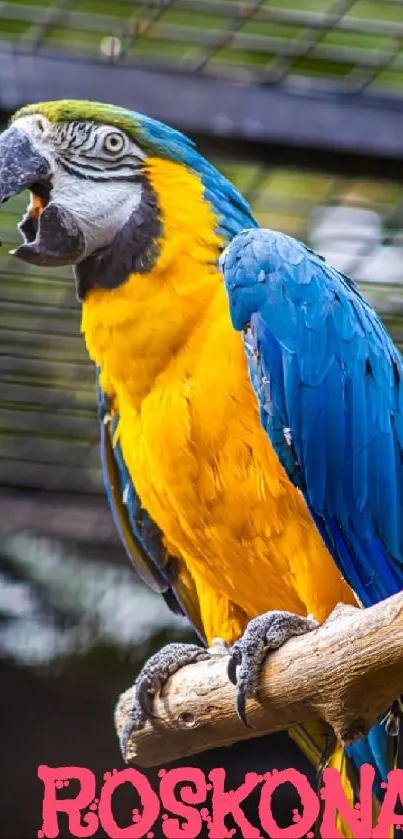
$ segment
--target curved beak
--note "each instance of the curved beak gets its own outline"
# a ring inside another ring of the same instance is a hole
[[[83,234],[70,211],[52,199],[52,165],[48,158],[37,149],[29,135],[15,126],[12,126],[0,135],[0,204],[28,188],[34,194],[26,215],[18,226],[25,242],[10,253],[27,262],[47,267],[60,265],[75,264],[84,257],[85,243]]]
[[[44,182],[50,179],[51,167],[48,160],[36,150],[34,145],[28,134],[12,126],[0,135],[0,203],[21,192],[26,188],[30,188],[37,182]]]

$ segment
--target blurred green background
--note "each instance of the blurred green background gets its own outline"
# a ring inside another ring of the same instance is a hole
[[[149,96],[149,114],[172,122],[192,135],[219,169],[236,184],[250,202],[259,222],[302,239],[355,279],[375,305],[399,344],[403,344],[403,4],[401,0],[269,0],[254,2],[231,0],[57,0],[0,1],[0,124],[4,125],[14,108],[36,99],[90,95],[135,108]],[[145,657],[168,640],[191,637],[184,621],[171,615],[164,603],[137,580],[116,537],[102,488],[93,372],[80,337],[80,311],[69,269],[42,272],[17,261],[8,253],[20,239],[17,226],[28,200],[25,194],[7,203],[0,212],[0,478],[0,666],[2,683],[1,738],[5,773],[12,779],[0,803],[0,833],[4,836],[34,836],[39,825],[41,790],[34,780],[37,763],[79,763],[104,768],[121,764],[112,726],[112,708],[118,693],[130,683]],[[21,809],[17,784],[24,784],[27,806]],[[139,89],[146,70],[149,88]]]
[[[352,88],[373,82],[382,91],[403,89],[403,60],[401,42],[403,20],[400,0],[262,0],[255,2],[239,2],[233,0],[150,0],[141,3],[130,0],[31,0],[23,4],[18,1],[1,3],[0,36],[27,50],[42,48],[61,50],[98,57],[99,53],[155,64],[169,63],[190,71],[207,65],[211,74],[217,72],[269,81],[277,80],[285,75],[337,80]]]

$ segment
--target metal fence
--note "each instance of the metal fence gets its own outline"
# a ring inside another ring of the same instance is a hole
[[[361,90],[370,86],[380,90],[401,91],[403,84],[403,58],[401,45],[403,20],[401,0],[258,0],[246,2],[231,0],[149,0],[140,3],[127,0],[59,0],[55,2],[36,0],[30,3],[2,2],[0,8],[0,35],[26,52],[50,49],[101,57],[108,61],[151,63],[199,73],[230,75],[231,79],[250,79],[271,83],[286,79],[316,79],[319,83],[330,82],[349,90]]]

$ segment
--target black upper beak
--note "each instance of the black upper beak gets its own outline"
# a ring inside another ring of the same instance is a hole
[[[35,195],[42,199],[42,209],[40,214],[32,214],[30,207],[19,226],[25,242],[10,253],[21,259],[35,265],[50,266],[76,264],[84,254],[85,246],[83,234],[69,210],[55,202],[50,202],[52,167],[46,156],[36,149],[29,135],[15,126],[11,126],[0,137],[0,203],[28,188]]]
[[[43,182],[49,179],[51,172],[51,167],[49,161],[35,149],[33,142],[26,133],[12,126],[0,135],[0,203],[28,188],[37,182]]]

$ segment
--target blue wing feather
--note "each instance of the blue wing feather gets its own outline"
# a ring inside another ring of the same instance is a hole
[[[291,479],[297,474],[311,512],[325,534],[342,572],[364,604],[373,603],[401,589],[403,585],[403,532],[401,524],[402,470],[402,394],[403,366],[401,357],[373,310],[363,299],[353,283],[300,243],[282,234],[258,229],[242,232],[232,242],[222,263],[234,326],[239,330],[249,326],[260,360],[251,378],[259,399],[263,423]],[[289,444],[285,456],[281,429],[288,429]]]
[[[262,423],[290,479],[302,490],[315,523],[337,565],[365,607],[403,589],[403,528],[402,524],[403,454],[403,365],[401,356],[371,306],[363,299],[353,282],[332,268],[301,243],[277,232],[259,229],[241,232],[230,244],[221,260],[234,328],[244,331],[251,381],[258,398]],[[386,778],[389,767],[388,740],[384,727],[378,722],[367,737],[347,749],[358,765],[370,761],[378,770],[378,780]],[[253,365],[248,345],[254,347]]]

